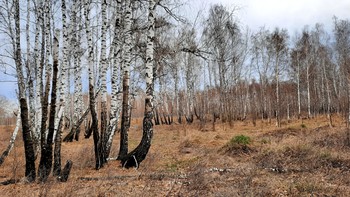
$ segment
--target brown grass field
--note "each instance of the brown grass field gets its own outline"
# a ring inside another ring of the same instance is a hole
[[[155,126],[154,136],[151,149],[145,161],[141,164],[139,169],[123,169],[117,161],[110,161],[105,167],[98,171],[94,170],[94,162],[93,143],[92,139],[83,139],[78,142],[68,143],[62,143],[62,164],[68,159],[73,160],[73,167],[68,182],[64,183],[58,182],[51,176],[47,183],[25,183],[24,178],[24,156],[22,136],[18,136],[13,150],[0,169],[0,182],[12,179],[20,179],[18,183],[0,186],[0,196],[132,196],[281,196],[350,196],[350,149],[346,144],[346,128],[340,117],[334,116],[335,127],[329,128],[325,117],[319,117],[308,120],[295,120],[277,129],[274,124],[258,121],[255,128],[251,122],[235,122],[233,126],[221,123],[217,124],[214,132],[210,121],[201,131],[197,119],[192,125],[169,125]],[[129,135],[129,150],[133,149],[138,143],[141,137],[141,119],[133,120]],[[10,126],[0,126],[0,151],[4,150],[14,129]],[[247,146],[229,141],[234,137],[238,135],[250,136],[251,141]],[[117,133],[114,140],[112,156],[116,156],[119,148],[119,137]]]

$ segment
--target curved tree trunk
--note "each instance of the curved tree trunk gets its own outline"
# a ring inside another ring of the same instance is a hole
[[[131,152],[121,159],[122,166],[126,168],[133,167],[138,168],[140,163],[144,160],[150,148],[153,135],[153,125],[152,121],[153,117],[153,81],[154,51],[154,40],[155,18],[155,10],[156,4],[154,0],[149,0],[148,28],[147,42],[146,57],[146,88],[145,109],[143,123],[143,135],[140,144]]]
[[[75,138],[77,142],[79,138],[80,129],[80,125],[79,120],[81,119],[82,113],[82,80],[81,76],[82,68],[80,62],[80,55],[79,51],[75,51],[73,54],[74,70],[74,104],[73,125],[71,129],[71,130],[63,140],[63,141],[68,142],[72,142],[74,138]],[[77,18],[78,8],[80,4],[79,2],[73,1],[72,10],[71,22],[70,31],[70,42],[72,46],[76,49],[80,49],[80,37],[78,33],[79,29],[79,24],[81,24],[77,22]]]
[[[99,145],[98,147],[99,138],[98,123],[97,114],[95,106],[94,79],[94,75],[93,70],[94,70],[93,59],[94,47],[93,49],[92,34],[90,24],[90,17],[89,19],[90,11],[90,6],[91,2],[90,0],[86,0],[85,2],[85,6],[84,13],[86,20],[86,34],[88,42],[88,56],[89,66],[88,70],[89,76],[89,99],[90,99],[89,103],[92,119],[92,123],[91,127],[93,135],[94,144],[95,158],[96,163],[95,168],[100,170],[101,166],[100,155]]]

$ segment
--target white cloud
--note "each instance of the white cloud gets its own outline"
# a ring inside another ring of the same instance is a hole
[[[247,25],[254,30],[258,29],[259,27],[264,26],[271,29],[275,27],[287,28],[291,32],[302,29],[304,25],[314,26],[315,23],[323,23],[327,28],[331,28],[333,15],[343,19],[350,18],[350,0],[238,0],[234,1],[230,0],[208,0],[199,2],[204,2],[209,5],[217,3],[221,3],[228,6],[238,6],[242,8],[239,12],[238,16],[242,22],[242,25]],[[198,2],[197,0],[192,3]]]

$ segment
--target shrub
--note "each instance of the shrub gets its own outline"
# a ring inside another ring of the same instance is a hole
[[[251,140],[249,136],[242,135],[238,135],[234,137],[230,140],[230,144],[234,144],[243,145],[245,146],[251,143]]]
[[[234,137],[227,143],[227,144],[222,147],[221,147],[219,151],[232,156],[244,154],[249,154],[255,150],[248,146],[252,142],[250,137],[248,136],[242,135],[238,135]]]

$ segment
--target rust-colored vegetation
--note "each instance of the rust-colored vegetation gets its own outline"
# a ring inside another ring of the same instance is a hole
[[[179,124],[155,126],[154,138],[149,154],[138,170],[134,169],[123,169],[118,161],[109,161],[105,167],[99,170],[94,169],[93,139],[83,139],[77,142],[62,144],[62,160],[71,159],[74,163],[69,180],[65,183],[58,182],[51,176],[46,184],[26,183],[24,178],[24,154],[21,136],[18,136],[13,150],[0,169],[1,196],[58,196],[347,196],[350,192],[350,163],[349,148],[346,141],[346,130],[340,117],[334,116],[334,127],[329,129],[326,117],[318,117],[301,121],[295,120],[277,129],[274,124],[269,125],[267,122],[257,121],[255,128],[249,120],[235,122],[233,127],[222,123],[217,123],[215,131],[209,130],[202,132],[200,123],[197,119],[191,125]],[[130,130],[130,148],[133,149],[138,143],[142,135],[140,119],[133,119]],[[0,126],[0,145],[1,151],[5,148],[11,135],[12,126]],[[118,152],[119,135],[115,136],[111,155],[116,156]]]

